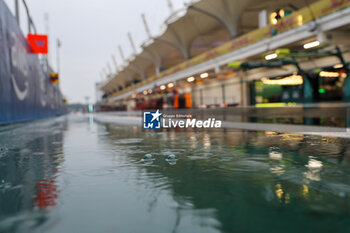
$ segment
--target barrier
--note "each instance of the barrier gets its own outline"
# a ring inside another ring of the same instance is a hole
[[[62,101],[62,95],[57,85],[51,84],[48,73],[45,73],[41,66],[37,55],[30,53],[30,48],[26,39],[23,34],[14,17],[9,10],[3,0],[0,0],[0,125],[5,124],[28,121],[41,118],[51,117],[64,114],[66,113],[65,107]]]

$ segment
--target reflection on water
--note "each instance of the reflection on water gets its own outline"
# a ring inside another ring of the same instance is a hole
[[[91,117],[70,117],[13,127],[0,128],[0,232],[276,232],[350,232],[350,142],[346,139],[311,136],[296,134],[278,134],[274,132],[220,131],[143,131],[138,128],[111,124],[96,124]]]
[[[0,146],[1,150],[0,159],[0,232],[29,232],[33,229],[37,228],[45,222],[47,218],[47,214],[51,207],[55,207],[59,194],[59,188],[55,183],[64,160],[62,147],[63,141],[63,134],[65,127],[65,121],[59,120],[50,120],[40,123],[36,122],[31,125],[26,124],[24,125],[8,126],[0,128]]]

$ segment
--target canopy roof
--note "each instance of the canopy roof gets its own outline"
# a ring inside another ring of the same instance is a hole
[[[258,18],[259,12],[265,9],[271,11],[281,8],[291,10],[296,10],[305,6],[306,2],[303,0],[217,0],[200,0],[202,1],[187,5],[182,9],[176,12],[166,20],[166,28],[163,33],[142,46],[142,52],[136,55],[123,70],[116,74],[103,85],[101,89],[108,93],[125,87],[140,80],[147,79],[161,71],[165,70],[204,52],[207,51],[241,35],[258,28]]]

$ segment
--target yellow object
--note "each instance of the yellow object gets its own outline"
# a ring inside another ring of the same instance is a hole
[[[283,49],[278,49],[274,52],[278,55],[286,55],[290,54],[290,49],[286,48],[281,48]]]
[[[227,65],[230,67],[235,68],[240,68],[242,63],[239,61],[233,61],[235,62],[231,62]]]
[[[288,106],[290,107],[297,106],[297,103],[293,102],[284,103],[280,102],[276,103],[261,103],[255,104],[255,107],[283,107]]]
[[[53,79],[52,84],[58,85],[59,84],[59,80],[57,79],[55,80],[54,81]]]
[[[336,72],[322,71],[319,73],[320,78],[321,77],[333,77],[335,78],[340,76],[340,73]]]
[[[273,85],[302,85],[303,83],[303,79],[301,75],[292,75],[279,79],[270,79],[266,77],[262,78],[261,80],[264,84]]]
[[[277,22],[278,22],[276,18],[277,14],[276,12],[272,12],[270,15],[270,23],[273,24],[277,24]]]
[[[288,105],[285,103],[259,103],[254,106],[259,107],[284,107]]]

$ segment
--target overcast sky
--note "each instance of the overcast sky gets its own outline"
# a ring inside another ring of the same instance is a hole
[[[140,44],[147,39],[146,33],[141,18],[141,14],[145,13],[152,35],[157,35],[161,30],[161,26],[170,13],[167,2],[167,0],[26,0],[39,33],[46,33],[45,18],[45,13],[49,13],[49,30],[50,54],[49,58],[54,68],[56,68],[56,39],[60,38],[62,45],[60,50],[61,62],[61,67],[60,82],[61,90],[70,103],[85,102],[84,97],[88,95],[91,99],[90,102],[95,100],[95,82],[101,81],[99,73],[109,60],[112,66],[111,54],[115,54],[120,65],[122,63],[118,50],[118,45],[121,45],[127,58],[130,55],[132,50],[127,36],[127,32],[131,32],[140,53]],[[185,0],[172,0],[175,9],[179,9],[183,7]],[[22,21],[21,26],[24,32],[27,33],[27,29],[24,15],[21,16]],[[14,0],[5,0],[11,10],[13,10]],[[25,9],[21,7],[22,15]]]

